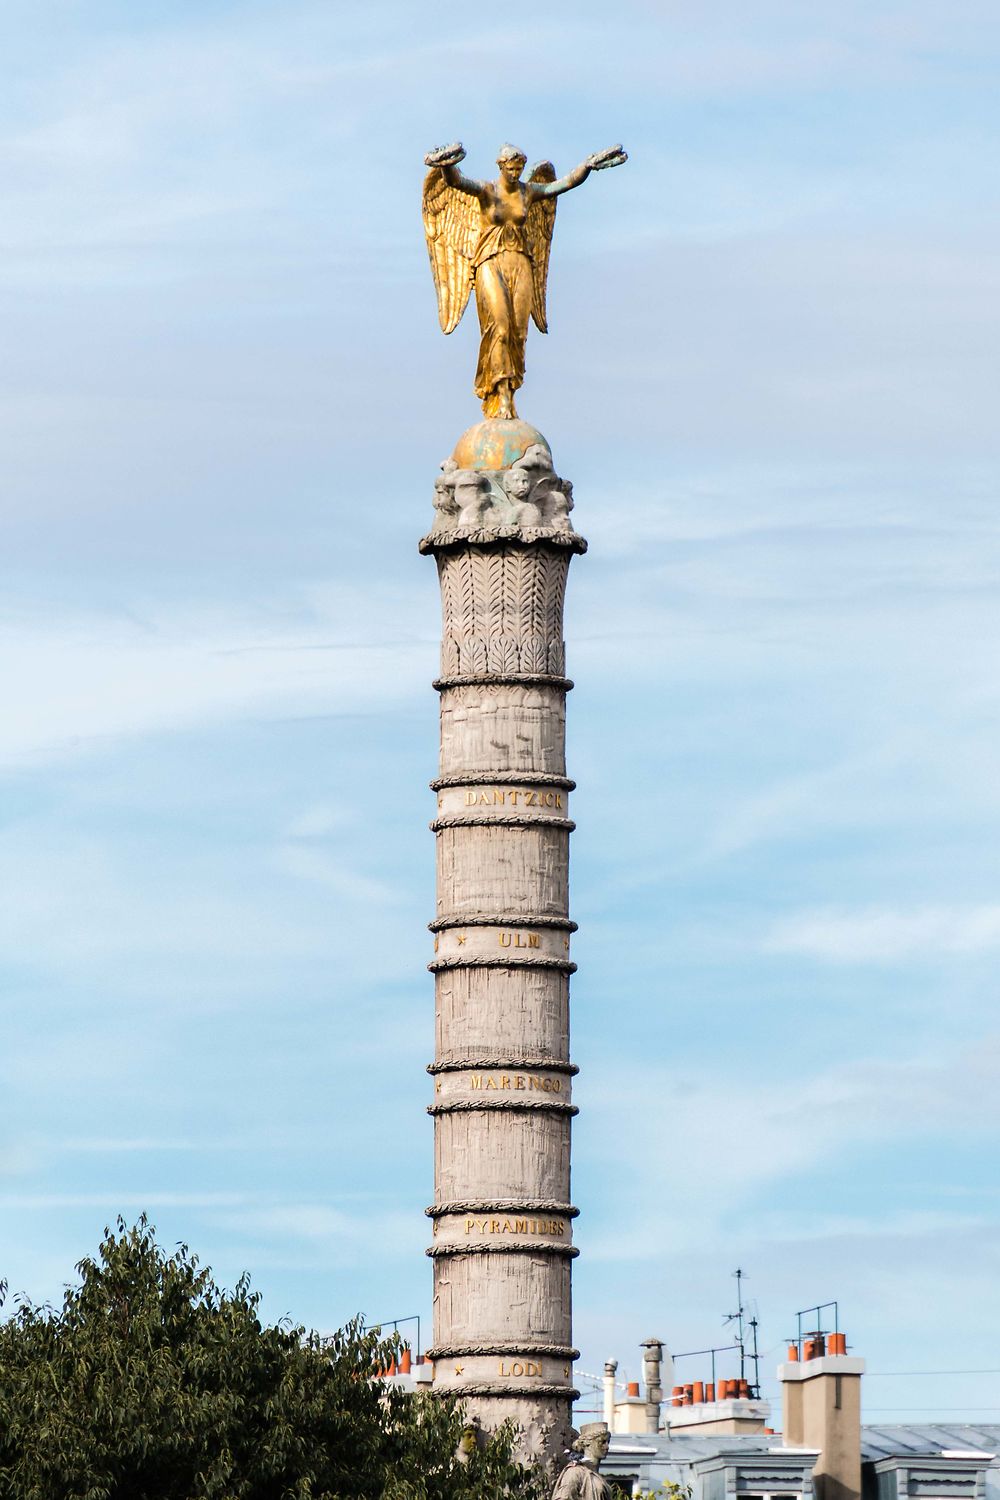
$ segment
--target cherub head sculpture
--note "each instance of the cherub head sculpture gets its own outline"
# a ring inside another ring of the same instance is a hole
[[[543,524],[543,515],[534,493],[537,487],[535,471],[517,464],[502,473],[501,484],[512,509],[512,520],[520,527],[536,527]]]
[[[518,504],[522,503],[527,500],[534,482],[531,472],[527,469],[515,466],[503,472],[501,480],[505,492],[509,499]]]
[[[482,472],[474,470],[457,470],[454,475],[455,499],[460,512],[458,519],[458,526],[476,528],[482,526],[485,513],[489,506],[491,494],[491,489],[488,477]]]
[[[555,530],[566,531],[572,530],[569,519],[569,512],[574,506],[572,481],[560,480],[551,485],[546,496],[546,520]]]
[[[457,515],[459,508],[455,495],[454,473],[445,470],[434,480],[434,494],[433,503],[438,515],[440,522],[444,523]]]

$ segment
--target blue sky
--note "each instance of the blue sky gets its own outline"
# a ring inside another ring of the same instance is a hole
[[[479,175],[507,139],[563,168],[620,139],[632,158],[561,204],[553,257],[549,339],[531,336],[521,411],[549,437],[592,551],[574,565],[568,605],[574,810],[574,1054],[578,1062],[576,1322],[584,1372],[617,1354],[623,1376],[639,1375],[638,1341],[654,1332],[679,1350],[721,1341],[737,1263],[750,1273],[769,1378],[798,1307],[837,1296],[852,1344],[869,1359],[866,1407],[875,1421],[944,1414],[1000,1419],[993,1320],[1000,1214],[998,635],[998,12],[988,3],[563,3],[473,13],[438,4],[6,2],[0,24],[9,77],[0,106],[0,495],[4,539],[0,601],[0,962],[7,1019],[0,1071],[0,1275],[37,1298],[54,1297],[115,1214],[148,1210],[166,1244],[184,1238],[229,1282],[248,1268],[269,1312],[330,1329],[353,1313],[430,1316],[424,1206],[431,1198],[429,917],[432,913],[437,588],[418,553],[437,465],[475,415],[473,323],[440,337],[417,208],[424,150],[460,136]]]

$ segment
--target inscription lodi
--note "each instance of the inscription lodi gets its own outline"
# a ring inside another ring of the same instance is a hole
[[[557,1094],[562,1092],[563,1079],[555,1077],[515,1074],[509,1075],[505,1073],[497,1075],[473,1073],[470,1077],[470,1086],[472,1090],[488,1091],[493,1090],[505,1091],[512,1090],[542,1091]]]
[[[482,806],[529,807],[563,810],[563,792],[544,789],[494,787],[483,790],[468,789],[465,793],[465,807]]]
[[[528,1377],[542,1377],[542,1368],[540,1362],[531,1360],[514,1360],[508,1365],[507,1361],[499,1360],[499,1375],[504,1378],[509,1377],[519,1378]]]
[[[565,1220],[529,1217],[519,1218],[478,1218],[470,1216],[465,1219],[465,1235],[475,1233],[480,1235],[527,1234],[550,1235],[563,1238],[566,1230]]]

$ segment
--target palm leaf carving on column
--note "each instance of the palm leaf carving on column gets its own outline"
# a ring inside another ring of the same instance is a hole
[[[475,577],[472,554],[464,552],[459,556],[460,575],[459,579],[461,628],[460,637],[464,643],[474,632],[476,627],[476,612]]]
[[[504,577],[503,618],[503,631],[516,637],[520,633],[521,617],[522,580],[525,564],[526,552],[520,548],[510,551]]]

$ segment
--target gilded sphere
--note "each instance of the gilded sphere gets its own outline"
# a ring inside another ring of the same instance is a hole
[[[500,470],[510,468],[532,445],[540,445],[551,462],[551,451],[545,437],[534,427],[519,419],[485,419],[467,430],[458,441],[452,456],[459,469]]]

